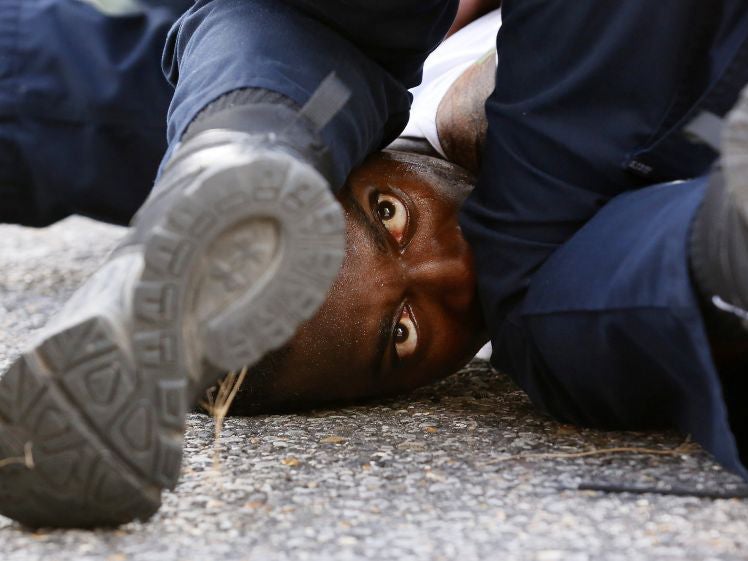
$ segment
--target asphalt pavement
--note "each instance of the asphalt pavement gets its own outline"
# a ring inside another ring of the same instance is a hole
[[[506,377],[491,370],[485,362],[475,361],[462,372],[437,385],[400,398],[340,409],[227,420],[220,441],[215,443],[212,418],[197,414],[189,416],[182,481],[175,491],[165,493],[163,509],[150,521],[107,531],[29,531],[0,516],[0,561],[250,560],[406,560],[637,561],[656,560],[699,561],[748,559],[748,499],[723,498],[746,491],[741,481],[715,464],[706,453],[672,433],[604,433],[561,425],[541,415]],[[43,231],[0,225],[0,366],[2,370],[81,282],[96,268],[125,230],[74,217]]]

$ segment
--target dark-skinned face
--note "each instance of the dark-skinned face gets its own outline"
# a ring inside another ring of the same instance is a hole
[[[242,394],[241,411],[278,410],[352,400],[407,391],[454,373],[469,360],[486,340],[478,304],[472,254],[457,224],[458,209],[471,187],[463,182],[445,180],[431,169],[440,162],[427,157],[395,152],[385,152],[375,155],[352,173],[340,197],[346,213],[347,244],[345,261],[324,305],[315,316],[301,327],[282,361],[282,367],[267,377],[253,379],[251,371]]]

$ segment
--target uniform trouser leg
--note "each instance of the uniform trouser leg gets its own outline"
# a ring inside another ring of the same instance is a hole
[[[682,133],[686,124],[703,110],[722,116],[736,99],[746,80],[748,48],[748,6],[738,0],[722,0],[708,4],[694,0],[666,0],[662,2],[604,0],[574,5],[558,0],[537,3],[507,0],[502,5],[504,22],[496,43],[500,54],[495,90],[485,105],[489,124],[480,180],[463,209],[461,225],[474,251],[481,300],[494,346],[493,365],[514,377],[535,401],[559,418],[590,424],[622,427],[676,424],[695,435],[727,465],[737,465],[714,368],[689,276],[686,233],[700,198],[700,180],[656,188],[650,185],[707,175],[717,154]],[[690,396],[704,389],[704,410],[700,413]]]
[[[535,273],[522,305],[509,318],[506,326],[494,339],[494,352],[510,363],[533,400],[555,416],[570,422],[603,427],[633,429],[676,425],[683,433],[690,434],[726,466],[748,477],[748,471],[741,465],[722,393],[722,387],[712,359],[696,295],[689,275],[688,242],[692,219],[703,198],[708,178],[652,186],[615,197],[566,243]],[[748,442],[741,442],[744,451]]]
[[[126,223],[148,194],[166,146],[165,116],[173,91],[161,73],[160,60],[168,31],[183,10],[193,3],[189,0],[156,0],[124,2],[132,9],[118,15],[100,8],[115,6],[115,2],[56,0],[0,0],[0,191],[5,202],[0,207],[0,222],[15,222],[38,226],[48,224],[76,212],[116,223]]]
[[[654,5],[646,0],[604,0],[571,6],[562,0],[537,3],[510,0],[502,4],[504,22],[496,43],[500,54],[495,90],[486,104],[488,128],[483,165],[477,187],[465,205],[461,223],[477,257],[479,279],[487,320],[494,325],[520,300],[535,270],[613,196],[648,185],[707,174],[717,154],[683,133],[683,127],[703,110],[722,114],[731,107],[748,78],[748,4],[739,0],[719,0],[708,4],[697,0],[665,0]]]
[[[103,3],[62,0],[0,0],[0,190],[6,203],[0,211],[0,221],[42,226],[74,213],[125,224],[147,196],[166,148],[165,117],[174,90],[164,79],[159,65],[167,32],[183,9],[194,4],[191,0],[141,0],[142,11],[115,16],[93,7]],[[341,183],[351,166],[373,148],[397,135],[407,119],[409,100],[406,88],[418,82],[423,59],[448,28],[456,5],[454,1],[379,3],[375,6],[343,2],[264,2],[219,0],[197,3],[172,30],[164,60],[165,69],[179,90],[169,115],[169,141],[173,148],[188,124],[210,101],[236,88],[257,87],[278,91],[302,105],[326,74],[334,69],[354,94],[352,102],[323,133],[335,160],[337,183]]]
[[[164,70],[176,88],[168,119],[169,151],[173,150],[188,126],[204,107],[225,94],[242,88],[261,88],[282,94],[302,106],[332,70],[353,93],[343,110],[322,130],[323,139],[332,153],[334,188],[342,185],[350,169],[371,152],[396,137],[407,122],[410,100],[407,88],[419,83],[423,60],[447,31],[456,10],[456,2],[449,0],[417,0],[373,2],[333,0],[200,0],[179,21],[171,31],[164,57]]]

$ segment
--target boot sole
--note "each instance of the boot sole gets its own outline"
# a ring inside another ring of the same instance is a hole
[[[167,171],[162,180],[175,183],[167,189],[176,194],[143,236],[143,243],[113,258],[73,298],[35,346],[16,360],[0,381],[0,513],[31,527],[73,527],[116,526],[134,519],[147,520],[160,506],[162,489],[175,487],[180,472],[185,415],[194,398],[226,372],[257,362],[264,354],[288,342],[301,322],[310,318],[321,305],[343,259],[345,238],[343,213],[324,180],[314,169],[278,152],[242,152],[233,148],[226,167],[196,163],[188,174]],[[1,461],[10,458],[26,458],[15,462]],[[123,275],[130,279],[122,289]]]

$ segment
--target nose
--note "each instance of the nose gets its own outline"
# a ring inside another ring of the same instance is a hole
[[[412,256],[405,265],[409,280],[409,284],[412,288],[440,301],[444,306],[453,311],[464,311],[469,308],[475,298],[476,284],[473,266],[472,255],[466,243],[460,238],[458,243],[442,244],[435,240],[429,249]]]

